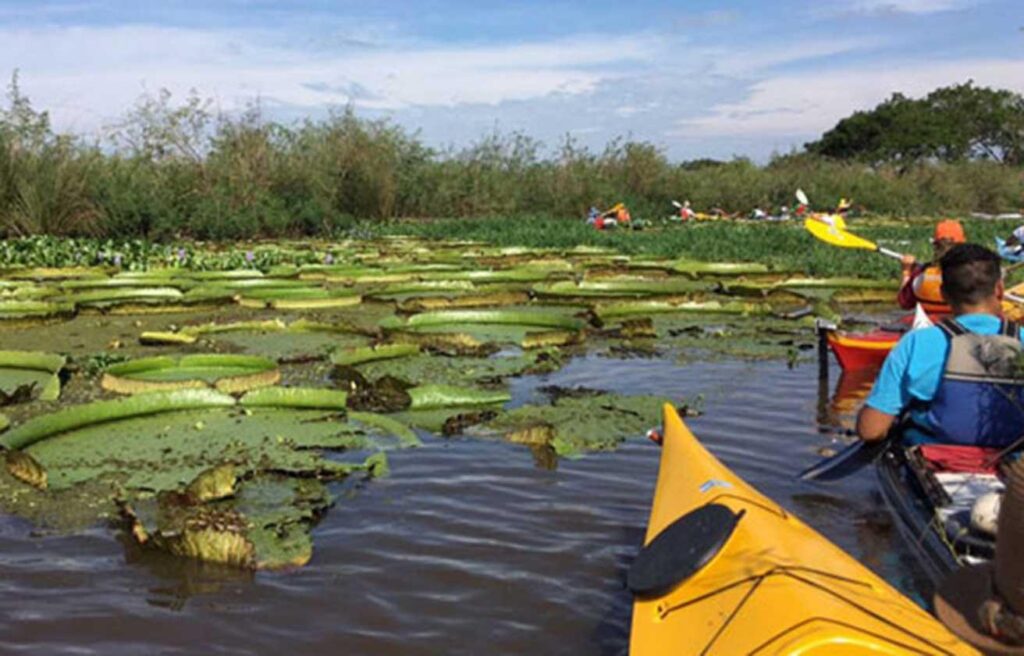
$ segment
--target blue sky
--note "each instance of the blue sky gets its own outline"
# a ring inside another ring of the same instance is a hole
[[[835,0],[831,2],[752,2],[556,1],[376,0],[362,2],[217,0],[169,2],[0,0],[0,73],[20,69],[22,87],[37,107],[50,110],[58,128],[99,135],[143,95],[166,87],[178,99],[194,89],[226,113],[237,112],[257,96],[266,114],[283,121],[321,117],[331,108],[352,104],[360,115],[389,118],[419,133],[431,146],[466,145],[492,130],[525,132],[553,146],[568,134],[597,150],[617,135],[653,141],[675,159],[745,155],[760,160],[810,141],[851,111],[871,107],[897,90],[916,97],[938,86],[967,81],[1024,92],[1024,5],[1020,0]]]

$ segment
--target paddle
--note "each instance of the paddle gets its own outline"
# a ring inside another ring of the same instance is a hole
[[[872,463],[888,444],[889,438],[868,442],[859,439],[841,450],[836,454],[817,463],[801,472],[797,477],[801,480],[812,480],[828,482],[844,478]]]
[[[893,258],[902,260],[904,256],[899,253],[882,247],[873,242],[853,234],[841,226],[831,224],[820,219],[810,217],[805,220],[804,226],[813,236],[826,243],[840,247],[874,251]]]

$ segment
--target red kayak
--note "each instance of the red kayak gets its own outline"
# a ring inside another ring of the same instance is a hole
[[[879,367],[904,333],[899,331],[878,329],[865,333],[848,333],[836,331],[830,331],[827,336],[829,344],[841,367],[845,370]]]

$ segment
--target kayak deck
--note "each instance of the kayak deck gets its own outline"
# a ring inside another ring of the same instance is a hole
[[[848,555],[731,472],[701,446],[670,405],[664,409],[664,442],[658,479],[645,544],[650,544],[662,531],[692,511],[717,503],[739,516],[732,533],[696,572],[661,595],[635,599],[630,652],[638,656],[657,654],[846,654],[869,652],[887,654],[955,654],[976,652],[960,642],[933,618]]]

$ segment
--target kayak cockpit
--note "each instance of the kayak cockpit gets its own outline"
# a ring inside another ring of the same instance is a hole
[[[990,560],[994,555],[995,545],[994,532],[990,526],[986,531],[972,520],[972,511],[979,499],[992,494],[1001,494],[1004,487],[991,463],[996,452],[991,449],[943,445],[920,445],[908,447],[893,443],[879,459],[877,469],[882,494],[905,538],[916,548],[927,571],[936,584],[962,565]]]

